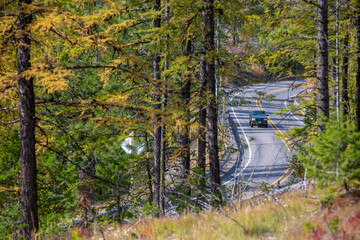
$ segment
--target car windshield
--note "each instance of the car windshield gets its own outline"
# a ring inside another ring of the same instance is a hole
[[[265,115],[266,114],[265,111],[254,111],[253,110],[252,115],[256,116],[257,115]]]

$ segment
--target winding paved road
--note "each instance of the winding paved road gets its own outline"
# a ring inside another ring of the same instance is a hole
[[[250,198],[259,193],[259,186],[266,185],[269,187],[282,187],[290,180],[293,171],[289,167],[289,162],[292,152],[291,144],[282,134],[291,127],[303,125],[301,117],[292,114],[288,107],[293,104],[298,93],[304,89],[302,87],[292,88],[292,86],[300,84],[302,81],[285,81],[272,83],[256,85],[240,89],[233,89],[228,98],[229,105],[226,110],[226,114],[233,138],[233,141],[239,150],[232,154],[229,160],[222,168],[222,183],[228,186],[232,186],[232,192],[240,194],[242,198]],[[269,128],[257,127],[251,128],[249,125],[249,115],[252,110],[265,110],[269,116],[268,118]],[[287,113],[285,117],[274,113],[279,111],[284,108]],[[238,103],[245,100],[245,104]]]

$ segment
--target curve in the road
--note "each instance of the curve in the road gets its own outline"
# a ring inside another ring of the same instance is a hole
[[[285,145],[288,151],[292,151],[294,149],[293,148],[290,142],[285,136],[283,133],[270,118],[271,117],[268,117],[270,124],[274,131],[279,133],[279,136],[282,141]],[[281,176],[272,183],[269,186],[271,191],[274,187],[275,189],[275,184],[280,184],[287,180],[293,173],[295,169],[293,169],[289,166],[282,176]],[[289,88],[280,88],[282,89],[278,89],[270,91],[261,96],[259,96],[256,100],[256,105],[259,110],[263,110],[263,108],[261,104],[261,100],[266,96],[272,93],[278,92]],[[262,193],[263,191],[261,191],[261,190],[247,198],[248,199],[250,199]],[[289,175],[287,173],[290,171]]]
[[[249,159],[247,163],[244,167],[240,172],[235,174],[235,176],[223,184],[225,184],[225,185],[233,181],[246,169],[249,164],[251,160],[251,148],[250,141],[249,141],[247,136],[239,120],[236,115],[233,107],[231,107],[233,113],[236,119],[236,120],[240,127],[247,143],[249,148]],[[233,98],[239,94],[240,93],[236,93],[230,100],[231,102]]]

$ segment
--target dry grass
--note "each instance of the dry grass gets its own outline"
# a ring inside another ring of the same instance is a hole
[[[356,239],[360,239],[360,206],[359,197],[354,196],[338,197],[324,204],[321,200],[324,195],[312,190],[306,193],[302,191],[296,191],[273,197],[265,197],[248,201],[238,202],[231,206],[224,207],[219,211],[209,211],[198,214],[186,214],[178,218],[145,219],[129,224],[118,226],[113,225],[104,227],[103,234],[91,235],[92,239],[192,239],[196,240],[221,239],[258,239],[262,238],[269,239]],[[75,228],[72,233],[73,239],[88,239],[90,236],[80,236]]]
[[[252,74],[257,77],[264,77],[266,74],[263,68],[258,65],[254,63],[252,63],[249,68],[248,71]]]

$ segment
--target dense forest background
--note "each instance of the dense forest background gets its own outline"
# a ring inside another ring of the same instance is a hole
[[[305,127],[288,132],[298,153],[292,160],[298,179],[303,177],[305,167],[310,177],[316,177],[322,186],[338,183],[348,191],[359,187],[360,125],[360,4],[357,0],[292,0],[286,1],[250,0],[195,0],[63,1],[50,1],[10,0],[0,3],[0,117],[0,239],[21,237],[32,240],[36,231],[42,233],[62,231],[76,219],[81,227],[86,227],[100,212],[109,211],[101,218],[109,218],[119,222],[141,215],[165,216],[171,212],[196,211],[223,204],[229,200],[226,187],[221,186],[219,160],[230,147],[226,141],[228,133],[223,118],[227,94],[222,87],[232,84],[244,86],[262,81],[289,79],[306,79],[306,87],[315,90],[302,99],[302,105],[292,111],[305,116]]]

